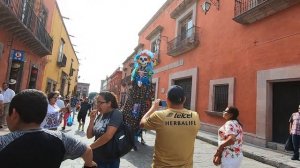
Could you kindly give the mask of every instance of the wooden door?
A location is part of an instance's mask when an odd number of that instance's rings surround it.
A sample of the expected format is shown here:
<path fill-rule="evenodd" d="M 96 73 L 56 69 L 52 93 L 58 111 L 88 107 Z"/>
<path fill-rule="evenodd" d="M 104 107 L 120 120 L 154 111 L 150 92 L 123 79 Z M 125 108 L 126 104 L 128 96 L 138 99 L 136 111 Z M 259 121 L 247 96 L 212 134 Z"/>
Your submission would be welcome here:
<path fill-rule="evenodd" d="M 298 107 L 300 104 L 300 81 L 295 81 L 297 82 L 284 82 L 274 83 L 273 86 L 273 118 L 272 123 L 273 127 L 272 129 L 273 141 L 276 142 L 281 143 L 285 143 L 286 140 L 289 134 L 289 119 L 292 113 L 298 111 Z M 267 122 L 271 122 L 271 120 L 267 119 Z"/>

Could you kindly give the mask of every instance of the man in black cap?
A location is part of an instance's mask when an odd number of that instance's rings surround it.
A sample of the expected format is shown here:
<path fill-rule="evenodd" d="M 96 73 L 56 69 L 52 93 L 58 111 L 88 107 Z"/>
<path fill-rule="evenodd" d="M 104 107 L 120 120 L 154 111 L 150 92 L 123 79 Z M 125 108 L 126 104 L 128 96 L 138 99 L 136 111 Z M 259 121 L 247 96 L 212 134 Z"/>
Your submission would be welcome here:
<path fill-rule="evenodd" d="M 148 112 L 144 115 L 140 123 L 141 127 L 146 129 L 155 130 L 156 132 L 155 151 L 154 149 L 153 162 L 152 167 L 178 167 L 193 168 L 193 162 L 194 144 L 197 133 L 200 127 L 200 122 L 198 113 L 194 111 L 188 110 L 184 108 L 184 103 L 186 99 L 182 87 L 175 85 L 168 90 L 167 99 L 167 109 L 159 111 L 158 112 L 160 99 L 155 100 L 152 104 L 152 106 Z"/>

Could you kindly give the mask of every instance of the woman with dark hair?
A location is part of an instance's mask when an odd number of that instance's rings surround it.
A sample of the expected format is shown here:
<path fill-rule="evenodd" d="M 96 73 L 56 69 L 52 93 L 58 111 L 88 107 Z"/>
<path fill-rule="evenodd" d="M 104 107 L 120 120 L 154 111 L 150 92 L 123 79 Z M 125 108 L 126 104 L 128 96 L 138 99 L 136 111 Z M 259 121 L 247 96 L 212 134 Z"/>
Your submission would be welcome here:
<path fill-rule="evenodd" d="M 102 155 L 98 153 L 96 149 L 104 145 L 110 141 L 116 132 L 123 121 L 123 117 L 121 112 L 119 110 L 118 104 L 116 96 L 113 92 L 109 92 L 105 91 L 106 92 L 100 92 L 97 98 L 97 109 L 91 112 L 90 117 L 90 122 L 87 131 L 87 138 L 91 138 L 95 136 L 95 142 L 90 145 L 94 152 L 94 160 L 98 165 L 99 167 L 104 168 L 119 168 L 120 162 L 120 158 L 115 158 L 105 159 L 100 156 Z"/>
<path fill-rule="evenodd" d="M 213 161 L 213 162 L 216 166 L 221 164 L 221 168 L 239 168 L 241 167 L 241 163 L 243 156 L 242 152 L 243 134 L 242 125 L 239 121 L 238 118 L 239 114 L 239 110 L 235 107 L 231 106 L 227 107 L 223 113 L 223 117 L 226 121 L 226 122 L 218 131 L 218 148 L 214 156 Z"/>
<path fill-rule="evenodd" d="M 48 110 L 45 118 L 42 124 L 41 123 L 42 128 L 48 129 L 51 130 L 57 130 L 57 129 L 60 124 L 62 120 L 62 115 L 63 115 L 62 111 L 65 109 L 61 109 L 57 106 L 56 102 L 58 98 L 59 94 L 56 92 L 50 92 L 48 95 Z"/>

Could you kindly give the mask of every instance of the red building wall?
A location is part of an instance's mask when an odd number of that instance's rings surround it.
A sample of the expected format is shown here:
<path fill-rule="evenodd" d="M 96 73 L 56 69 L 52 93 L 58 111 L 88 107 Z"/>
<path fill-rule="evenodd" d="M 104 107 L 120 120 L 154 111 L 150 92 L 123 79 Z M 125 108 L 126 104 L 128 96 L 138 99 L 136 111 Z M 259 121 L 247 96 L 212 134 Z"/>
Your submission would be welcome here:
<path fill-rule="evenodd" d="M 37 66 L 38 70 L 38 75 L 36 85 L 36 89 L 41 89 L 42 80 L 42 76 L 43 76 L 46 58 L 44 56 L 38 55 L 34 53 L 25 45 L 23 41 L 22 41 L 16 37 L 10 32 L 8 31 L 7 27 L 4 27 L 0 26 L 0 42 L 4 45 L 4 49 L 0 58 L 0 81 L 1 83 L 8 80 L 9 76 L 9 65 L 11 61 L 9 56 L 10 52 L 12 49 L 24 51 L 25 53 L 25 60 L 23 68 L 21 81 L 16 81 L 21 83 L 20 84 L 20 90 L 22 90 L 28 88 L 29 80 L 30 70 L 33 65 Z M 43 1 L 45 7 L 46 8 L 48 13 L 47 22 L 45 27 L 48 32 L 52 31 L 51 30 L 52 18 L 53 10 L 55 3 L 55 1 L 51 0 L 45 0 L 47 1 Z M 36 0 L 34 9 L 36 12 L 38 16 L 39 13 L 39 9 L 42 2 L 42 1 L 37 1 Z"/>
<path fill-rule="evenodd" d="M 121 85 L 122 76 L 122 72 L 119 68 L 108 78 L 110 79 L 106 81 L 108 81 L 109 91 L 114 92 L 116 94 L 117 98 L 117 99 L 120 103 L 120 99 Z"/>
<path fill-rule="evenodd" d="M 164 8 L 158 16 L 142 29 L 139 35 L 139 43 L 145 44 L 146 49 L 150 49 L 150 41 L 145 38 L 159 25 L 163 27 L 161 35 L 169 38 L 161 38 L 160 51 L 160 55 L 161 63 L 154 69 L 158 69 L 176 61 L 183 60 L 183 65 L 161 72 L 155 74 L 153 78 L 159 78 L 158 93 L 158 97 L 165 99 L 165 94 L 162 90 L 167 89 L 170 81 L 170 74 L 175 74 L 179 72 L 193 68 L 197 68 L 196 110 L 200 115 L 201 122 L 217 127 L 225 122 L 221 117 L 211 116 L 206 113 L 209 102 L 209 84 L 210 80 L 233 77 L 235 81 L 234 94 L 234 105 L 238 107 L 240 111 L 240 119 L 244 125 L 245 132 L 255 135 L 260 128 L 257 128 L 257 105 L 258 101 L 257 94 L 257 75 L 258 71 L 278 68 L 296 65 L 300 65 L 300 49 L 299 45 L 300 37 L 300 19 L 300 5 L 296 5 L 267 17 L 261 20 L 248 25 L 243 25 L 232 20 L 234 16 L 234 1 L 220 1 L 220 8 L 218 11 L 215 6 L 211 6 L 210 11 L 205 15 L 202 11 L 202 0 L 196 1 L 196 15 L 195 24 L 199 29 L 200 44 L 195 49 L 183 54 L 173 57 L 167 55 L 167 40 L 169 41 L 176 37 L 176 20 L 170 17 L 171 12 L 183 1 L 175 0 L 168 6 Z M 268 121 L 268 118 L 263 119 Z"/>

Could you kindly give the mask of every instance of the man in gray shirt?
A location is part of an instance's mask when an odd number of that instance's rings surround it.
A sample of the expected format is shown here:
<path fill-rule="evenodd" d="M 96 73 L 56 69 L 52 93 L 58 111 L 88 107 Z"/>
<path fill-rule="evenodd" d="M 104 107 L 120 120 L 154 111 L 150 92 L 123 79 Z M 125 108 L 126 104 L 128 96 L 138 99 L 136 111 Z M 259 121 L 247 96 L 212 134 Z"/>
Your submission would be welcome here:
<path fill-rule="evenodd" d="M 0 137 L 0 161 L 1 167 L 9 168 L 26 167 L 59 168 L 62 161 L 66 159 L 75 159 L 79 157 L 83 158 L 85 167 L 96 167 L 96 163 L 92 161 L 93 157 L 92 151 L 89 146 L 70 136 L 61 132 L 56 131 L 44 130 L 40 128 L 40 125 L 46 116 L 48 103 L 46 95 L 40 91 L 32 89 L 28 89 L 21 92 L 14 97 L 11 102 L 7 119 L 7 123 L 10 133 Z"/>

